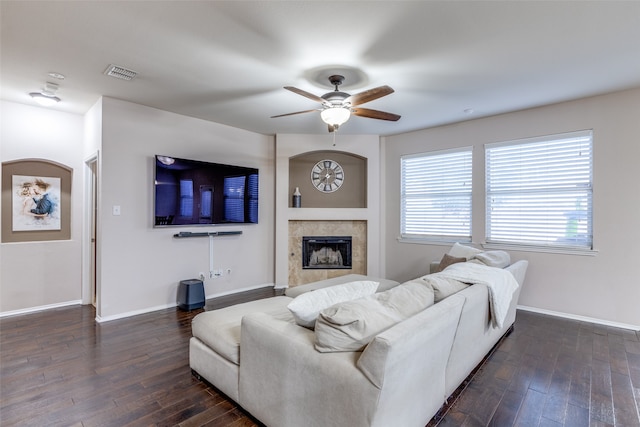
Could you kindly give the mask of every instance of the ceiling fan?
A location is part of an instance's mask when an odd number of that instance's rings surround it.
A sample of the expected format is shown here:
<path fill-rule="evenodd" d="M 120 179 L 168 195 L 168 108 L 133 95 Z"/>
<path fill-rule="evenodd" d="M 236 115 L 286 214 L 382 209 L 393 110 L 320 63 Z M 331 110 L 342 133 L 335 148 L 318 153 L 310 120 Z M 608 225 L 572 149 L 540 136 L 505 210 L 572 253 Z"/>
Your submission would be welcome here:
<path fill-rule="evenodd" d="M 316 111 L 320 111 L 322 120 L 328 125 L 329 132 L 334 132 L 350 118 L 351 114 L 362 117 L 391 121 L 395 121 L 399 120 L 401 116 L 396 114 L 365 108 L 359 108 L 358 106 L 390 94 L 395 91 L 389 86 L 381 86 L 352 95 L 339 91 L 338 87 L 344 82 L 344 76 L 340 75 L 332 75 L 328 77 L 331 84 L 335 87 L 334 91 L 318 96 L 300 89 L 290 86 L 286 86 L 283 88 L 323 104 L 321 108 L 307 110 L 273 116 L 271 118 L 281 117 L 311 112 Z"/>

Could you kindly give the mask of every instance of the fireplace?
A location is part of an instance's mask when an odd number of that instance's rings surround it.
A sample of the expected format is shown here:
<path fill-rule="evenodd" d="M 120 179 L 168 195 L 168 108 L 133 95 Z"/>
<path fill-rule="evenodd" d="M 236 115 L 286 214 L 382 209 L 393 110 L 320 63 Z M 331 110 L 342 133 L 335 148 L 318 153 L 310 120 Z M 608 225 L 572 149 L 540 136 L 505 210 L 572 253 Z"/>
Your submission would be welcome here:
<path fill-rule="evenodd" d="M 302 269 L 352 269 L 352 236 L 302 236 Z"/>

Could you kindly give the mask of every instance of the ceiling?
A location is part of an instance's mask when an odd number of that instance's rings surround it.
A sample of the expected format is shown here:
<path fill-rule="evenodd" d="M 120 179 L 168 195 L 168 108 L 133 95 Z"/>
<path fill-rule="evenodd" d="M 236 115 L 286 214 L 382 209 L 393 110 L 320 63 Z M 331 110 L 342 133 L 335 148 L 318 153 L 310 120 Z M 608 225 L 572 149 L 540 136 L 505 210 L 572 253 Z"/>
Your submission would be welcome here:
<path fill-rule="evenodd" d="M 59 83 L 57 110 L 83 114 L 103 95 L 264 134 L 289 133 L 316 134 L 328 132 L 317 112 L 271 119 L 273 115 L 317 108 L 318 103 L 282 88 L 290 85 L 320 95 L 333 89 L 324 78 L 343 70 L 348 78 L 340 90 L 351 93 L 389 84 L 396 92 L 362 106 L 402 115 L 397 123 L 353 116 L 338 133 L 389 135 L 640 86 L 640 1 L 302 1 L 0 1 L 0 6 L 0 75 L 1 99 L 26 104 L 34 103 L 27 93 L 41 90 L 47 81 Z M 137 71 L 138 75 L 133 81 L 118 80 L 103 73 L 110 63 Z M 66 78 L 60 81 L 47 75 L 51 72 L 62 73 Z"/>

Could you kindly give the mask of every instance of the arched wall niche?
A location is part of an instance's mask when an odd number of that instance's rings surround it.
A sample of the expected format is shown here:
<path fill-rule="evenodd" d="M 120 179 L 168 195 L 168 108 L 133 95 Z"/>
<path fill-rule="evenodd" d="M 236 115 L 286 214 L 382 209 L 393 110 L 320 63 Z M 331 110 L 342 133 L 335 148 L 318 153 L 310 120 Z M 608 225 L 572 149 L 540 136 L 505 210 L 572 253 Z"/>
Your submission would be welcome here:
<path fill-rule="evenodd" d="M 334 150 L 320 150 L 303 153 L 289 158 L 289 195 L 292 196 L 297 186 L 302 194 L 302 208 L 367 208 L 367 158 L 350 153 Z M 344 171 L 344 183 L 339 189 L 331 193 L 324 193 L 315 188 L 311 179 L 311 171 L 314 165 L 321 160 L 332 160 L 340 164 Z M 289 207 L 293 207 L 292 197 L 289 197 Z"/>
<path fill-rule="evenodd" d="M 2 163 L 2 191 L 1 230 L 3 243 L 60 240 L 71 240 L 71 186 L 73 169 L 61 163 L 43 159 L 20 159 Z M 22 208 L 22 203 L 32 198 L 28 196 L 19 194 L 20 188 L 25 182 L 39 180 L 52 184 L 52 197 L 57 205 L 55 214 L 58 218 L 44 225 L 45 215 L 38 217 L 34 214 L 34 220 L 30 222 L 23 220 L 27 215 Z M 40 220 L 42 225 L 38 224 Z"/>

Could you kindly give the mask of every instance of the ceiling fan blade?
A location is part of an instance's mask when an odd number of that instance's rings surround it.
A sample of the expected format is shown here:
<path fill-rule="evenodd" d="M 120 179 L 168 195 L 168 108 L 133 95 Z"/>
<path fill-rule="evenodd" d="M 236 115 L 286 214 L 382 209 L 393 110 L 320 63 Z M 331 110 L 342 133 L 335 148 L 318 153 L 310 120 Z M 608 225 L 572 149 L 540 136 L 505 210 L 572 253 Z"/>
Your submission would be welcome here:
<path fill-rule="evenodd" d="M 382 120 L 395 121 L 400 120 L 401 116 L 396 114 L 365 108 L 352 108 L 352 113 L 357 116 Z"/>
<path fill-rule="evenodd" d="M 349 103 L 353 106 L 360 105 L 390 94 L 395 91 L 390 87 L 385 85 L 358 93 L 350 96 L 345 99 L 343 103 Z"/>
<path fill-rule="evenodd" d="M 326 105 L 327 101 L 319 96 L 291 86 L 285 86 L 284 89 L 286 89 L 295 93 L 303 96 L 320 103 Z"/>
<path fill-rule="evenodd" d="M 289 113 L 272 116 L 269 118 L 276 118 L 281 117 L 294 115 L 299 114 L 307 113 L 316 111 L 320 111 L 317 109 L 310 109 L 312 110 L 307 110 Z"/>

